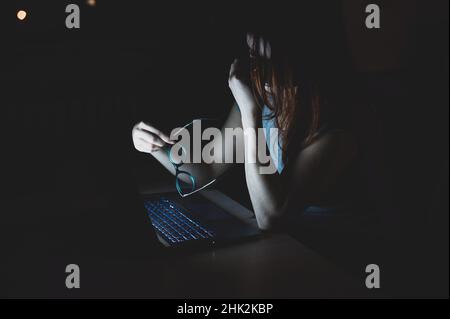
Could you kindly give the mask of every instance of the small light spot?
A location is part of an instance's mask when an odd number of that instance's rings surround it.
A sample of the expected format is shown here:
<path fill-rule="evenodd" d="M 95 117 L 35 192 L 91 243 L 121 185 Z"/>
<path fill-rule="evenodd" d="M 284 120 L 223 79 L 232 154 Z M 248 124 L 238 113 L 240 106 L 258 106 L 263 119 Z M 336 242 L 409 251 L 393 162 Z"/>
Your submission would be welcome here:
<path fill-rule="evenodd" d="M 92 6 L 92 7 L 96 5 L 96 0 L 87 0 L 87 4 L 90 6 Z"/>
<path fill-rule="evenodd" d="M 22 21 L 26 19 L 27 15 L 27 12 L 23 10 L 19 10 L 17 13 L 17 18 Z"/>

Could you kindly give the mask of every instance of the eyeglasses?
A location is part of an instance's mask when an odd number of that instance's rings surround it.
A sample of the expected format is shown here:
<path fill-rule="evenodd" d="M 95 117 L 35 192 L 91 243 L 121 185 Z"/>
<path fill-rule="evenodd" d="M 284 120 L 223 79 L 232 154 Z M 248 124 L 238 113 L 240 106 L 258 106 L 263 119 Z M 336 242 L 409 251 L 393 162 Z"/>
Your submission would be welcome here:
<path fill-rule="evenodd" d="M 184 170 L 180 169 L 185 163 L 182 161 L 178 161 L 173 158 L 172 146 L 167 150 L 168 156 L 169 161 L 173 166 L 175 170 L 175 176 L 176 180 L 175 182 L 175 186 L 178 192 L 181 197 L 186 197 L 198 192 L 204 189 L 214 183 L 217 180 L 215 179 L 200 187 L 199 186 L 196 177 L 189 172 Z M 195 121 L 200 121 L 208 123 L 210 121 L 216 121 L 211 119 L 197 119 L 189 123 L 180 129 L 187 129 L 191 127 Z M 181 146 L 180 149 L 182 153 L 181 155 L 186 155 L 185 147 Z"/>

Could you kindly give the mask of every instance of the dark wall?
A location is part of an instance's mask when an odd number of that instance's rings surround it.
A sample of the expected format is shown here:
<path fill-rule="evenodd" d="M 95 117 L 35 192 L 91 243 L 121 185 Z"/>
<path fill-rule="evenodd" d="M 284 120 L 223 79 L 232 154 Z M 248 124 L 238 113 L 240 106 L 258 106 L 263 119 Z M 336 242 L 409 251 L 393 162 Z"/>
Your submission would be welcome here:
<path fill-rule="evenodd" d="M 60 167 L 70 165 L 78 158 L 99 157 L 106 161 L 118 157 L 125 157 L 142 170 L 142 180 L 172 180 L 148 155 L 137 154 L 131 144 L 131 128 L 138 120 L 145 120 L 167 131 L 196 117 L 224 117 L 232 102 L 227 83 L 229 66 L 243 45 L 246 18 L 260 8 L 266 13 L 274 7 L 234 5 L 230 3 L 158 4 L 151 2 L 144 6 L 142 1 L 97 1 L 96 7 L 89 7 L 81 0 L 81 30 L 67 30 L 64 26 L 66 3 L 78 1 L 6 1 L 0 3 L 0 120 L 2 196 L 9 199 L 19 198 L 28 192 L 55 187 Z M 366 1 L 314 2 L 317 15 L 301 15 L 314 21 L 321 18 L 333 52 L 342 61 L 350 62 L 346 76 L 351 78 L 349 90 L 369 107 L 378 122 L 376 135 L 384 168 L 381 186 L 393 199 L 392 213 L 394 232 L 423 230 L 423 225 L 430 225 L 429 234 L 439 225 L 448 224 L 448 191 L 448 1 L 374 1 L 382 6 L 382 30 L 368 30 L 363 27 Z M 219 186 L 248 205 L 241 167 L 237 168 Z M 30 15 L 25 22 L 17 22 L 15 11 L 26 8 Z M 304 14 L 314 4 L 305 1 L 300 11 Z M 276 21 L 267 20 L 267 24 L 276 26 Z M 438 233 L 448 236 L 448 228 Z"/>
<path fill-rule="evenodd" d="M 124 6 L 101 2 L 95 7 L 82 6 L 81 30 L 69 31 L 64 26 L 64 3 L 10 2 L 2 5 L 2 45 L 0 78 L 2 90 L 2 137 L 7 150 L 3 155 L 4 183 L 7 194 L 20 195 L 29 189 L 50 186 L 55 167 L 75 157 L 86 156 L 102 145 L 111 156 L 122 156 L 124 152 L 147 164 L 150 178 L 159 178 L 165 175 L 148 158 L 131 151 L 131 127 L 137 120 L 145 120 L 167 131 L 195 116 L 223 115 L 232 103 L 226 87 L 227 69 L 232 60 L 231 49 L 227 38 L 221 36 L 222 29 L 214 19 L 215 10 L 205 13 L 192 7 L 176 10 L 168 6 L 144 7 L 137 3 Z M 15 20 L 15 8 L 27 8 L 30 18 L 21 24 Z M 120 142 L 128 150 L 119 149 Z"/>
<path fill-rule="evenodd" d="M 233 7 L 228 4 L 158 4 L 145 6 L 140 2 L 116 4 L 99 0 L 94 8 L 81 1 L 81 30 L 68 30 L 64 27 L 65 15 L 64 8 L 68 1 L 55 4 L 51 2 L 36 3 L 32 1 L 8 1 L 2 4 L 2 45 L 0 78 L 3 95 L 3 125 L 5 141 L 8 150 L 4 156 L 4 183 L 7 194 L 20 195 L 30 188 L 45 188 L 52 180 L 47 174 L 54 174 L 54 168 L 79 156 L 85 156 L 98 151 L 100 144 L 113 156 L 125 153 L 134 160 L 134 165 L 143 165 L 143 179 L 164 179 L 171 178 L 147 155 L 136 154 L 131 147 L 131 128 L 136 121 L 145 120 L 166 131 L 197 117 L 225 118 L 233 102 L 227 84 L 229 67 L 235 57 L 245 49 L 245 29 L 248 15 L 256 13 L 254 6 Z M 329 30 L 338 35 L 328 37 L 344 46 L 341 13 L 335 14 L 339 7 L 335 4 L 324 11 L 327 15 L 321 19 L 329 24 Z M 238 168 L 230 174 L 230 189 L 236 190 L 235 184 L 242 186 L 237 195 L 244 194 L 240 199 L 245 199 L 245 186 L 234 181 L 242 177 L 242 169 Z M 23 23 L 15 19 L 15 11 L 25 8 L 30 15 Z M 124 151 L 118 151 L 118 140 L 123 143 Z M 310 20 L 318 20 L 315 16 L 302 14 Z M 266 21 L 276 26 L 277 21 Z M 304 4 L 305 9 L 313 4 Z"/>
<path fill-rule="evenodd" d="M 267 17 L 267 26 L 277 28 L 277 21 L 270 18 L 275 5 L 267 6 L 209 2 L 200 3 L 166 4 L 138 1 L 114 2 L 97 0 L 96 7 L 88 7 L 84 1 L 19 1 L 5 0 L 0 2 L 0 120 L 1 164 L 0 168 L 2 201 L 18 201 L 29 193 L 37 193 L 56 188 L 65 177 L 61 173 L 85 160 L 113 163 L 122 158 L 140 172 L 141 181 L 159 180 L 172 182 L 172 178 L 149 156 L 137 153 L 131 144 L 131 128 L 136 121 L 145 120 L 167 131 L 196 117 L 224 117 L 233 101 L 227 86 L 228 69 L 232 61 L 243 50 L 245 26 L 249 18 L 262 10 Z M 429 288 L 430 294 L 448 291 L 448 220 L 448 0 L 423 1 L 368 1 L 362 0 L 320 1 L 301 2 L 302 6 L 297 8 L 292 3 L 289 10 L 312 25 L 320 22 L 320 30 L 311 27 L 311 32 L 317 32 L 329 46 L 329 56 L 343 67 L 342 79 L 351 95 L 361 102 L 361 113 L 373 119 L 375 124 L 370 129 L 377 148 L 372 154 L 373 162 L 382 163 L 380 170 L 369 169 L 375 195 L 381 191 L 388 196 L 378 206 L 384 214 L 389 231 L 380 235 L 397 239 L 397 249 L 391 248 L 394 253 L 406 251 L 413 261 L 418 249 L 424 254 L 405 276 L 405 284 L 416 269 L 428 272 L 427 281 L 417 284 L 423 288 Z M 237 167 L 222 180 L 218 186 L 245 205 L 249 205 L 242 167 Z M 364 26 L 364 6 L 370 2 L 378 3 L 382 9 L 382 30 L 367 30 Z M 68 30 L 64 27 L 66 3 L 81 3 L 81 30 Z M 23 22 L 19 22 L 14 15 L 18 9 L 26 9 L 30 16 Z M 392 258 L 400 274 L 405 266 L 398 256 Z M 394 245 L 389 240 L 386 246 L 379 245 L 378 249 Z M 409 291 L 406 283 L 402 291 Z"/>

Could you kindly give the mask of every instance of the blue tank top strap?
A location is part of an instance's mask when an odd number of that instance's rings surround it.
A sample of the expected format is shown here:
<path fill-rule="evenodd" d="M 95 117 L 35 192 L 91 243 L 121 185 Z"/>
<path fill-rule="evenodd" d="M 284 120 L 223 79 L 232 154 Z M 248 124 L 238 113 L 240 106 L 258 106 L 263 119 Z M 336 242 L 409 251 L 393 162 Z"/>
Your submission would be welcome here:
<path fill-rule="evenodd" d="M 282 142 L 278 133 L 276 132 L 277 128 L 276 119 L 272 115 L 271 110 L 266 106 L 264 106 L 262 112 L 262 124 L 266 140 L 266 143 L 273 161 L 275 162 L 276 167 L 279 174 L 283 171 L 285 165 L 283 161 L 282 154 Z"/>

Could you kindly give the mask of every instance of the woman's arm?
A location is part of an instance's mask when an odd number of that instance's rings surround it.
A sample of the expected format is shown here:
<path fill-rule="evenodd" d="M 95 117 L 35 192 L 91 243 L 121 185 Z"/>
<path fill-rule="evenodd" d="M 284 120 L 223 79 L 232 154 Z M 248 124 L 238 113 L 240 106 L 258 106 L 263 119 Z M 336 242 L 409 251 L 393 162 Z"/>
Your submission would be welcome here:
<path fill-rule="evenodd" d="M 341 132 L 331 132 L 316 141 L 308 147 L 301 151 L 295 160 L 289 164 L 290 175 L 285 178 L 278 174 L 261 174 L 262 165 L 258 160 L 258 143 L 249 139 L 244 139 L 245 149 L 248 158 L 256 159 L 255 163 L 245 161 L 245 173 L 249 194 L 259 227 L 266 230 L 272 228 L 286 216 L 292 206 L 302 208 L 309 202 L 320 196 L 321 192 L 326 189 L 331 182 L 337 178 L 345 167 L 354 156 L 356 151 L 356 144 L 349 134 Z M 256 102 L 250 89 L 238 76 L 238 61 L 236 60 L 230 68 L 229 87 L 241 111 L 243 129 L 256 131 L 261 125 L 261 111 Z M 265 153 L 265 142 L 264 149 L 260 151 Z"/>
<path fill-rule="evenodd" d="M 225 133 L 225 128 L 236 128 L 241 127 L 240 113 L 237 107 L 233 106 L 223 126 L 221 135 L 223 138 L 221 142 L 223 152 L 214 154 L 217 156 L 214 160 L 212 164 L 200 163 L 191 164 L 187 163 L 182 166 L 182 170 L 191 173 L 196 179 L 199 185 L 204 185 L 221 175 L 233 164 L 231 163 L 225 163 L 224 154 L 230 154 L 236 151 L 236 146 L 243 143 L 235 143 L 234 140 L 229 141 L 224 139 Z M 133 140 L 135 147 L 138 151 L 150 154 L 156 159 L 171 173 L 175 175 L 175 169 L 169 160 L 168 151 L 174 143 L 167 135 L 147 124 L 142 122 L 133 127 Z M 219 143 L 218 139 L 214 139 L 212 143 Z M 182 179 L 185 176 L 181 175 Z M 237 138 L 241 138 L 239 135 Z M 187 179 L 185 182 L 189 182 Z"/>
<path fill-rule="evenodd" d="M 262 165 L 258 162 L 258 146 L 256 142 L 249 139 L 244 139 L 245 151 L 247 154 L 247 158 L 252 158 L 257 159 L 255 163 L 245 161 L 245 173 L 246 181 L 251 201 L 255 214 L 259 228 L 267 230 L 272 227 L 275 220 L 278 216 L 283 202 L 285 192 L 281 177 L 278 173 L 272 174 L 261 174 Z M 256 113 L 250 114 L 246 112 L 242 114 L 242 124 L 244 130 L 256 130 L 260 127 L 261 119 L 260 114 Z"/>
<path fill-rule="evenodd" d="M 331 132 L 325 135 L 303 150 L 291 165 L 290 176 L 283 178 L 277 173 L 268 175 L 260 174 L 261 165 L 258 161 L 253 164 L 245 162 L 245 175 L 252 204 L 259 227 L 266 230 L 272 228 L 281 222 L 291 209 L 299 211 L 309 203 L 319 200 L 320 194 L 324 192 L 327 188 L 342 172 L 347 165 L 354 157 L 356 153 L 356 143 L 350 135 L 344 132 Z M 258 116 L 246 115 L 242 120 L 244 128 L 258 128 L 260 121 Z M 256 155 L 258 151 L 255 143 L 246 143 L 245 147 L 250 156 Z"/>

